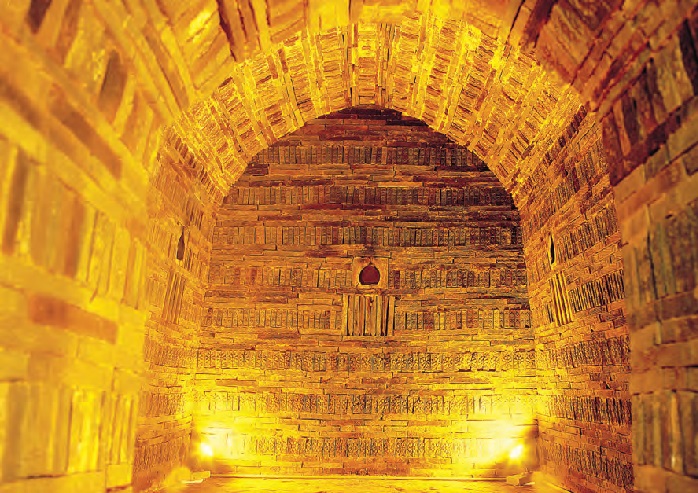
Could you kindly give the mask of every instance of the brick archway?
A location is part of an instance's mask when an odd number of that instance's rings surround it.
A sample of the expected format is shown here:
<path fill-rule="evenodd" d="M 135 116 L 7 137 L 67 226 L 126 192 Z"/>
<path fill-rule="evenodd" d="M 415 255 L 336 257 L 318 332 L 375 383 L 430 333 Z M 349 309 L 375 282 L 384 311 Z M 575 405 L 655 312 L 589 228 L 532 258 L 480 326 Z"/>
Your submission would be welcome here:
<path fill-rule="evenodd" d="M 318 116 L 354 105 L 371 104 L 382 106 L 424 121 L 435 130 L 470 148 L 485 160 L 509 191 L 515 194 L 528 175 L 538 170 L 546 153 L 558 151 L 557 136 L 569 131 L 570 122 L 578 125 L 585 113 L 576 91 L 535 62 L 534 54 L 498 40 L 496 29 L 483 30 L 463 20 L 446 20 L 430 13 L 403 16 L 399 24 L 352 24 L 317 33 L 299 32 L 266 51 L 253 54 L 233 67 L 224 82 L 210 97 L 195 104 L 169 131 L 165 142 L 176 144 L 209 187 L 225 191 L 255 154 Z"/>
<path fill-rule="evenodd" d="M 252 155 L 316 115 L 371 100 L 414 116 L 478 150 L 511 193 L 526 219 L 526 253 L 541 303 L 541 354 L 549 356 L 548 377 L 568 383 L 572 393 L 542 409 L 560 423 L 576 422 L 579 408 L 595 410 L 582 418 L 602 437 L 548 442 L 557 481 L 576 489 L 618 488 L 607 476 L 626 478 L 629 449 L 605 438 L 623 417 L 627 399 L 614 400 L 613 392 L 631 390 L 636 418 L 633 425 L 635 485 L 642 491 L 695 490 L 696 452 L 684 437 L 695 437 L 695 389 L 690 370 L 695 364 L 695 233 L 697 45 L 695 2 L 474 1 L 458 6 L 445 1 L 343 1 L 328 7 L 326 1 L 75 1 L 67 2 L 4 2 L 0 8 L 1 186 L 0 205 L 3 323 L 12 328 L 0 344 L 10 362 L 5 397 L 14 434 L 0 445 L 10 471 L 1 480 L 12 483 L 40 483 L 44 489 L 112 489 L 130 486 L 135 461 L 138 488 L 158 483 L 185 460 L 189 444 L 191 392 L 215 211 L 230 185 Z M 631 381 L 609 378 L 608 367 L 627 365 L 627 344 L 622 339 L 630 326 L 633 353 Z M 37 441 L 36 429 L 55 431 L 55 449 Z M 626 311 L 617 298 L 621 244 Z M 323 67 L 318 55 L 324 42 L 336 61 Z M 399 59 L 386 56 L 412 43 L 418 47 Z M 556 265 L 544 263 L 553 239 Z M 603 394 L 598 402 L 574 388 Z M 597 387 L 581 385 L 582 376 L 599 383 Z M 141 423 L 135 450 L 136 421 Z"/>

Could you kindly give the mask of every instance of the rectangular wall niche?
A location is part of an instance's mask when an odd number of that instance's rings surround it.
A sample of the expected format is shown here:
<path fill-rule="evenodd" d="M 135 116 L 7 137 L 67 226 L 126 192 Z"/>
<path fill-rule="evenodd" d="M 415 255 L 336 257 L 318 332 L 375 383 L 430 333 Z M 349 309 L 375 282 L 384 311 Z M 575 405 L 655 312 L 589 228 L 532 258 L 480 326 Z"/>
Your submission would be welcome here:
<path fill-rule="evenodd" d="M 553 309 L 550 318 L 555 321 L 556 326 L 562 326 L 571 323 L 573 320 L 573 314 L 570 305 L 568 294 L 567 284 L 563 275 L 558 273 L 549 280 L 551 291 L 553 294 Z M 547 309 L 550 313 L 550 308 Z"/>
<path fill-rule="evenodd" d="M 395 297 L 376 294 L 345 294 L 342 298 L 342 330 L 344 336 L 388 336 L 394 334 L 395 314 Z"/>

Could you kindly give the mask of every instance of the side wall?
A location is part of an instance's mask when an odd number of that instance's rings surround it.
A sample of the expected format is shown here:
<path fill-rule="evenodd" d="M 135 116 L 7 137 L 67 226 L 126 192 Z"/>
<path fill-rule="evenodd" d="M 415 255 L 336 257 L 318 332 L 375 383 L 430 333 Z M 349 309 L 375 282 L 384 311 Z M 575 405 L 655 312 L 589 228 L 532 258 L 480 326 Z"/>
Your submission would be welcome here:
<path fill-rule="evenodd" d="M 698 192 L 698 110 L 698 12 L 695 0 L 654 2 L 645 0 L 626 2 L 615 0 L 607 2 L 530 2 L 534 7 L 526 25 L 537 44 L 538 57 L 560 72 L 593 104 L 601 127 L 621 233 L 628 324 L 630 329 L 633 459 L 636 489 L 644 492 L 679 493 L 698 490 L 698 379 L 694 376 L 698 361 L 697 300 L 698 244 L 696 240 Z"/>
<path fill-rule="evenodd" d="M 668 38 L 660 31 L 651 44 L 653 50 L 644 54 L 630 71 L 636 76 L 606 111 L 602 119 L 605 146 L 608 150 L 612 184 L 617 198 L 619 222 L 624 243 L 625 278 L 631 330 L 633 425 L 633 444 L 636 484 L 641 491 L 678 493 L 698 490 L 698 375 L 698 227 L 698 50 L 698 10 L 694 9 L 691 18 L 673 27 Z"/>
<path fill-rule="evenodd" d="M 195 363 L 193 332 L 199 324 L 202 291 L 201 279 L 206 279 L 211 223 L 210 205 L 221 199 L 193 185 L 192 157 L 167 139 L 158 158 L 162 124 L 171 120 L 198 90 L 199 80 L 193 81 L 161 12 L 137 2 L 25 1 L 0 2 L 0 275 L 0 485 L 28 491 L 92 491 L 131 488 L 134 460 L 139 488 L 162 478 L 187 455 L 191 407 L 186 388 Z M 182 260 L 175 258 L 183 225 L 187 233 Z M 187 31 L 185 16 L 178 27 Z"/>
<path fill-rule="evenodd" d="M 196 386 L 199 398 L 195 427 L 202 441 L 213 447 L 215 471 L 262 475 L 373 474 L 462 477 L 503 475 L 507 470 L 507 453 L 520 441 L 534 442 L 533 400 L 536 390 L 534 354 L 518 213 L 498 180 L 475 155 L 427 128 L 425 124 L 389 110 L 351 109 L 317 119 L 258 155 L 224 201 L 214 234 L 206 319 L 202 328 Z M 358 272 L 371 262 L 380 270 L 381 279 L 376 286 L 360 286 Z"/>
<path fill-rule="evenodd" d="M 596 115 L 588 115 L 582 110 L 566 133 L 548 153 L 546 162 L 520 190 L 519 195 L 532 310 L 535 330 L 539 391 L 537 414 L 539 420 L 542 470 L 571 491 L 597 491 L 610 492 L 631 491 L 633 483 L 630 436 L 631 410 L 628 385 L 630 368 L 628 329 L 625 312 L 623 270 L 616 213 L 599 127 L 593 123 Z"/>
<path fill-rule="evenodd" d="M 183 172 L 190 158 L 188 151 L 171 133 L 167 133 L 157 157 L 158 171 L 148 196 L 148 221 L 147 226 L 148 264 L 146 283 L 146 307 L 149 313 L 145 326 L 143 353 L 145 381 L 140 394 L 138 427 L 135 445 L 134 488 L 139 490 L 171 480 L 176 482 L 183 477 L 179 473 L 169 479 L 170 472 L 188 464 L 194 395 L 192 385 L 196 367 L 196 350 L 199 344 L 198 334 L 201 325 L 214 219 L 210 197 L 197 187 L 197 181 Z"/>

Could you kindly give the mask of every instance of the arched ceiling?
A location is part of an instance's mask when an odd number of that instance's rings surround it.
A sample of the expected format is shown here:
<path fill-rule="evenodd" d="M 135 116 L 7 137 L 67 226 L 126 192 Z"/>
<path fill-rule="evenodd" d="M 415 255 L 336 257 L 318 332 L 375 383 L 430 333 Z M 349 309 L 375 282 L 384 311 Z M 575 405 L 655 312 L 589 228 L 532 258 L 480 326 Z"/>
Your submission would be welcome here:
<path fill-rule="evenodd" d="M 208 53 L 219 43 L 222 30 L 229 44 L 229 57 L 214 71 L 222 81 L 213 94 L 193 104 L 165 134 L 165 144 L 174 145 L 192 171 L 210 188 L 223 195 L 256 153 L 315 117 L 358 104 L 380 105 L 420 119 L 478 154 L 513 194 L 530 173 L 537 172 L 542 159 L 580 109 L 581 101 L 576 91 L 556 74 L 541 67 L 531 53 L 512 42 L 525 35 L 527 19 L 538 14 L 520 2 L 475 0 L 451 3 L 445 0 L 382 0 L 368 1 L 288 0 L 284 1 L 232 0 L 207 1 L 178 10 L 175 0 L 160 0 L 161 7 L 171 18 L 175 36 L 190 36 L 184 55 L 190 65 L 205 55 L 195 52 L 196 46 Z"/>

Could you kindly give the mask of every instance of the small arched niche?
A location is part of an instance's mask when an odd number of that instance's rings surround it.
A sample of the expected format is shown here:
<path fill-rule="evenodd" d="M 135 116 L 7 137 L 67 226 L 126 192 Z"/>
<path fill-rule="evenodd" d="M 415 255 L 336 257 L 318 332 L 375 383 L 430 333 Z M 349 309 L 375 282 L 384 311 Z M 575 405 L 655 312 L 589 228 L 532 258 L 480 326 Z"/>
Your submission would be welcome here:
<path fill-rule="evenodd" d="M 371 263 L 362 269 L 359 274 L 359 282 L 361 285 L 368 286 L 378 285 L 380 281 L 381 277 L 380 271 L 375 265 Z"/>

